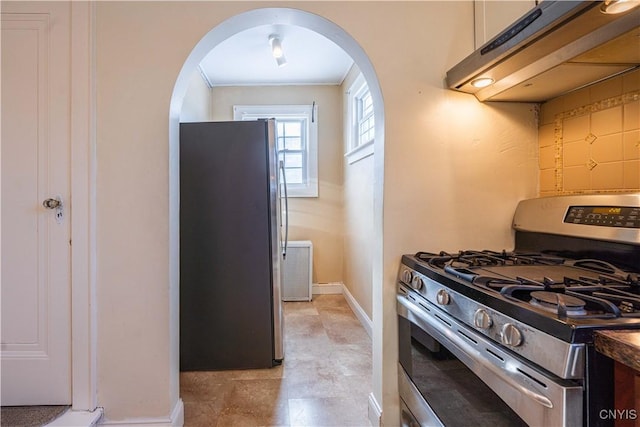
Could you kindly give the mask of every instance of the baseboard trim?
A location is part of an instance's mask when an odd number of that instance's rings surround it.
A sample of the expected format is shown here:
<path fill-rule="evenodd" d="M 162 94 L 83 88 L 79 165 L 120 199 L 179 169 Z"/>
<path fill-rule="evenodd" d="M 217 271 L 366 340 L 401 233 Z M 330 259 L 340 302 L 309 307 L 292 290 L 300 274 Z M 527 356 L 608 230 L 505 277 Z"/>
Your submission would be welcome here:
<path fill-rule="evenodd" d="M 382 410 L 375 397 L 373 393 L 370 393 L 368 399 L 368 418 L 372 426 L 377 427 L 381 427 L 382 425 L 381 421 L 382 417 Z"/>
<path fill-rule="evenodd" d="M 161 427 L 180 427 L 184 425 L 184 405 L 182 399 L 178 399 L 169 418 L 137 418 L 122 420 L 106 420 L 99 425 L 127 426 Z"/>
<path fill-rule="evenodd" d="M 345 298 L 347 302 L 369 336 L 372 339 L 372 321 L 353 296 L 349 291 L 346 286 L 343 285 L 343 293 Z"/>
<path fill-rule="evenodd" d="M 312 285 L 312 295 L 331 294 L 343 294 L 343 283 L 317 283 Z"/>
<path fill-rule="evenodd" d="M 181 398 L 179 398 L 175 405 L 171 415 L 171 427 L 182 427 L 184 424 L 184 404 Z"/>
<path fill-rule="evenodd" d="M 75 411 L 70 409 L 54 420 L 46 425 L 45 427 L 89 427 L 96 426 L 99 422 L 103 414 L 103 409 L 99 407 L 92 411 Z"/>

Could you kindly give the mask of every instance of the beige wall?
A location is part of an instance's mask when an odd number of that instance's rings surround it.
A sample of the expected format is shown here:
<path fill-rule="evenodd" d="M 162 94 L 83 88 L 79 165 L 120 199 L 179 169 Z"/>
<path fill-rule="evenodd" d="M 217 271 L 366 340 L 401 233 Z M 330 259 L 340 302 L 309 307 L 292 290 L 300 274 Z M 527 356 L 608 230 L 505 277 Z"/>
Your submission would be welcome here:
<path fill-rule="evenodd" d="M 192 73 L 187 91 L 180 114 L 180 122 L 197 122 L 210 120 L 211 101 L 210 90 L 199 71 L 197 71 Z"/>
<path fill-rule="evenodd" d="M 540 195 L 604 192 L 640 191 L 640 69 L 557 98 L 543 104 L 541 110 L 539 145 L 540 149 Z"/>
<path fill-rule="evenodd" d="M 373 271 L 372 262 L 374 236 L 373 231 L 373 211 L 374 161 L 373 157 L 368 157 L 345 167 L 345 230 L 344 241 L 345 261 L 343 266 L 344 276 L 344 284 L 370 319 L 372 319 L 372 302 L 373 284 L 372 277 Z"/>
<path fill-rule="evenodd" d="M 342 268 L 343 256 L 342 241 L 343 231 L 342 210 L 343 196 L 341 162 L 342 164 L 342 99 L 339 86 L 332 85 L 310 86 L 222 87 L 213 87 L 212 92 L 212 120 L 233 120 L 233 105 L 296 104 L 305 104 L 310 105 L 315 101 L 317 106 L 318 134 L 318 198 L 289 198 L 289 236 L 290 240 L 311 240 L 313 244 L 313 283 L 342 282 Z"/>
<path fill-rule="evenodd" d="M 187 56 L 208 31 L 225 20 L 253 8 L 286 7 L 305 10 L 325 18 L 346 31 L 368 55 L 378 79 L 384 102 L 384 139 L 377 142 L 374 170 L 374 241 L 383 243 L 381 259 L 373 259 L 373 321 L 374 395 L 382 406 L 385 425 L 397 424 L 395 277 L 401 254 L 423 250 L 457 249 L 461 247 L 502 248 L 512 246 L 511 216 L 518 200 L 537 194 L 537 125 L 533 108 L 525 104 L 480 104 L 472 96 L 451 92 L 442 84 L 446 70 L 473 50 L 473 6 L 471 2 L 426 1 L 422 2 L 277 2 L 99 2 L 96 6 L 96 146 L 98 355 L 97 360 L 98 404 L 105 408 L 105 420 L 168 420 L 177 402 L 177 348 L 175 272 L 169 266 L 175 264 L 169 213 L 176 208 L 169 204 L 170 183 L 169 108 L 174 85 Z"/>
<path fill-rule="evenodd" d="M 373 210 L 374 178 L 374 156 L 368 156 L 350 164 L 347 158 L 344 158 L 344 256 L 343 270 L 344 284 L 370 319 L 372 319 L 373 270 L 374 220 Z M 342 85 L 341 92 L 343 96 L 343 122 L 348 123 L 348 92 L 355 79 L 361 74 L 359 70 L 355 64 Z M 350 130 L 347 125 L 344 130 L 344 142 L 342 149 L 344 153 L 348 152 L 348 134 Z"/>

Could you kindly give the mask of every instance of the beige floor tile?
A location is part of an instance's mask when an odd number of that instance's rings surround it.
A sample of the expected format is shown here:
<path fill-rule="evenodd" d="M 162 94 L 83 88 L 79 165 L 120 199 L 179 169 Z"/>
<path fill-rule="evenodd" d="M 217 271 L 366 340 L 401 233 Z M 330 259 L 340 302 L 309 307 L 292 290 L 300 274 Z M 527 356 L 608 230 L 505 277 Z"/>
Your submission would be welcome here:
<path fill-rule="evenodd" d="M 339 398 L 324 398 L 320 399 L 289 399 L 289 410 L 291 422 L 291 426 L 319 427 L 321 426 L 326 427 L 369 426 L 370 424 L 367 419 L 367 414 L 366 407 L 359 406 L 357 399 L 349 398 L 345 399 Z"/>
<path fill-rule="evenodd" d="M 340 346 L 335 346 L 332 351 L 330 359 L 339 361 L 337 366 L 341 374 L 347 376 L 356 376 L 371 375 L 372 369 L 371 347 L 369 342 L 369 347 L 351 344 Z"/>
<path fill-rule="evenodd" d="M 343 307 L 348 308 L 348 305 L 342 294 L 326 294 L 324 295 L 318 295 L 314 296 L 312 303 L 319 310 L 323 308 L 330 307 Z"/>
<path fill-rule="evenodd" d="M 223 409 L 218 422 L 219 425 L 288 425 L 289 421 L 288 412 L 288 393 L 283 379 L 269 379 L 265 380 L 233 380 L 231 389 L 225 398 Z"/>
<path fill-rule="evenodd" d="M 300 336 L 320 336 L 324 335 L 324 327 L 320 315 L 294 315 L 292 316 L 285 316 L 285 338 L 297 338 Z"/>
<path fill-rule="evenodd" d="M 217 423 L 211 426 L 220 427 L 259 427 L 288 426 L 290 425 L 289 421 L 283 422 L 278 414 L 274 414 L 274 416 L 266 416 L 263 414 L 239 413 L 231 413 L 229 414 L 223 414 L 217 419 Z"/>
<path fill-rule="evenodd" d="M 211 404 L 217 404 L 222 405 L 225 397 L 230 392 L 230 386 L 228 381 L 224 380 L 220 381 L 216 375 L 208 375 L 208 372 L 189 372 L 187 373 L 181 373 L 180 379 L 181 383 L 180 388 L 181 392 L 181 396 L 184 402 L 207 402 Z"/>
<path fill-rule="evenodd" d="M 372 383 L 372 379 L 371 375 L 368 374 L 364 375 L 355 375 L 345 376 L 343 381 L 348 391 L 350 396 L 369 396 L 369 395 L 373 389 Z M 362 406 L 360 403 L 358 407 Z"/>
<path fill-rule="evenodd" d="M 291 317 L 301 315 L 301 316 L 318 315 L 318 311 L 313 304 L 313 302 L 286 302 L 283 306 L 283 311 L 286 317 Z"/>
<path fill-rule="evenodd" d="M 328 359 L 321 360 L 306 360 L 289 362 L 288 366 L 286 367 L 288 375 L 285 380 L 287 389 L 290 397 L 301 398 L 312 398 L 349 397 L 350 395 L 345 379 L 339 368 L 340 362 Z"/>
<path fill-rule="evenodd" d="M 332 342 L 326 334 L 322 337 L 318 337 L 306 339 L 290 340 L 285 340 L 285 364 L 289 361 L 300 360 L 304 361 L 329 358 L 331 354 L 331 348 Z"/>
<path fill-rule="evenodd" d="M 184 401 L 184 408 L 185 415 L 184 424 L 185 427 L 215 427 L 217 424 L 220 416 L 221 410 L 215 403 L 191 401 Z"/>
<path fill-rule="evenodd" d="M 269 369 L 198 372 L 182 372 L 180 376 L 182 397 L 185 403 L 185 426 L 192 427 L 327 426 L 369 426 L 367 411 L 368 396 L 372 389 L 371 363 L 371 341 L 351 310 L 342 295 L 319 295 L 311 302 L 286 302 L 284 306 L 285 328 L 284 338 L 285 348 L 285 358 L 282 365 Z"/>

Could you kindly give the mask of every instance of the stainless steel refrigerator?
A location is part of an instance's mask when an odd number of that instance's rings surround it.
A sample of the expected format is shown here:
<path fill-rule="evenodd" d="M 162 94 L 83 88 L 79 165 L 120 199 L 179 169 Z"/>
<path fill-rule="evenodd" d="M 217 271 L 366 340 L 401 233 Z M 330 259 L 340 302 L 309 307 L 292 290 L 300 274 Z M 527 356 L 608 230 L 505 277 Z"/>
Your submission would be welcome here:
<path fill-rule="evenodd" d="M 285 196 L 281 199 L 280 192 L 286 193 L 286 185 L 280 185 L 280 178 L 284 178 L 275 145 L 275 125 L 273 120 L 182 123 L 180 129 L 180 365 L 181 371 L 265 368 L 280 364 L 283 358 L 283 323 L 281 297 L 282 262 L 286 249 L 285 229 L 282 225 Z"/>

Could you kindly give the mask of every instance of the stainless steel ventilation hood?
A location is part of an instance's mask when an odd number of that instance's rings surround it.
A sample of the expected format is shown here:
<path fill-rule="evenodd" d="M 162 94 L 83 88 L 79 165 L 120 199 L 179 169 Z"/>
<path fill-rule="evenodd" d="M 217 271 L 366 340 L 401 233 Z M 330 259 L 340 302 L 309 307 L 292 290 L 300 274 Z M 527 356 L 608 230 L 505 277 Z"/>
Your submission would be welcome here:
<path fill-rule="evenodd" d="M 640 6 L 618 15 L 602 13 L 601 8 L 605 2 L 599 1 L 542 1 L 538 6 L 447 72 L 447 83 L 449 88 L 473 94 L 481 101 L 505 101 L 540 102 L 554 98 L 568 92 L 631 70 L 640 66 Z M 484 77 L 493 80 L 493 84 L 480 88 L 474 87 L 471 82 Z"/>

